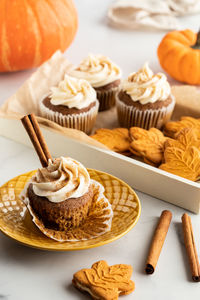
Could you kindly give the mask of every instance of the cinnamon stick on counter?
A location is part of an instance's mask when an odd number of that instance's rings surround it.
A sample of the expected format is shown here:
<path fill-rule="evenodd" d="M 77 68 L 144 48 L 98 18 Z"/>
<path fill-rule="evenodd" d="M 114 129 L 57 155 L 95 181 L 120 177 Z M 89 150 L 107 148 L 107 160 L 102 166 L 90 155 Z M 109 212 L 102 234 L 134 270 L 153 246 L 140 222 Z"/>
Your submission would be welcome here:
<path fill-rule="evenodd" d="M 161 215 L 157 226 L 155 231 L 154 235 L 149 252 L 146 264 L 146 266 L 145 270 L 148 275 L 152 274 L 155 270 L 157 263 L 159 257 L 168 231 L 171 221 L 172 217 L 172 213 L 170 211 L 166 210 L 164 210 Z"/>
<path fill-rule="evenodd" d="M 46 167 L 48 164 L 48 160 L 51 159 L 51 155 L 49 151 L 46 143 L 41 131 L 38 123 L 34 114 L 29 114 L 31 115 L 24 116 L 21 120 L 21 121 L 24 126 L 37 153 L 41 163 L 43 167 Z"/>
<path fill-rule="evenodd" d="M 182 217 L 182 225 L 184 236 L 184 240 L 187 253 L 189 260 L 191 272 L 193 281 L 198 282 L 200 281 L 200 266 L 199 262 L 196 248 L 194 238 L 192 225 L 190 216 L 188 216 L 185 212 Z"/>

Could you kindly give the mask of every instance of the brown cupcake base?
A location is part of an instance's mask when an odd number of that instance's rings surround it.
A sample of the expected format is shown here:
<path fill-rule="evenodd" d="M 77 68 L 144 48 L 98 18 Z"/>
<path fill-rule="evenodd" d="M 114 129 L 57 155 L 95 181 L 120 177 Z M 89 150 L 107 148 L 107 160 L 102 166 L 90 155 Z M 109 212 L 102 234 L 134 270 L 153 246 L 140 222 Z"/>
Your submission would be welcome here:
<path fill-rule="evenodd" d="M 64 112 L 62 106 L 58 106 L 58 111 L 56 111 L 56 107 L 55 106 L 53 111 L 52 107 L 47 107 L 45 102 L 41 100 L 40 107 L 40 116 L 52 121 L 64 127 L 69 128 L 80 130 L 86 133 L 86 134 L 90 134 L 94 126 L 96 119 L 98 111 L 99 106 L 99 102 L 97 100 L 94 102 L 84 110 L 79 110 L 72 108 L 73 109 L 66 108 L 65 107 Z"/>
<path fill-rule="evenodd" d="M 161 102 L 162 101 L 158 101 L 153 105 L 146 104 L 149 106 L 145 108 L 136 102 L 131 105 L 128 104 L 127 101 L 123 101 L 119 98 L 120 94 L 116 94 L 116 103 L 117 107 L 118 119 L 120 126 L 128 128 L 136 126 L 143 128 L 148 130 L 153 127 L 156 128 L 161 129 L 164 125 L 171 117 L 175 104 L 175 100 L 173 96 L 171 96 L 166 100 Z"/>
<path fill-rule="evenodd" d="M 80 109 L 74 108 L 76 107 L 70 108 L 69 107 L 62 105 L 55 105 L 51 104 L 51 100 L 48 96 L 42 101 L 44 106 L 48 108 L 48 109 L 52 111 L 61 113 L 63 115 L 67 115 L 80 114 L 86 112 L 87 112 L 92 108 L 96 106 L 96 101 L 93 102 L 88 106 L 84 108 Z"/>
<path fill-rule="evenodd" d="M 103 87 L 95 88 L 97 94 L 97 98 L 99 102 L 99 111 L 103 111 L 108 110 L 114 106 L 115 106 L 115 95 L 118 90 L 118 87 L 120 83 L 120 80 L 117 80 Z"/>
<path fill-rule="evenodd" d="M 33 186 L 31 183 L 28 188 L 27 193 L 29 199 L 30 205 L 35 213 L 42 221 L 46 228 L 54 229 L 55 230 L 64 231 L 80 226 L 87 216 L 92 202 L 93 197 L 93 193 L 92 186 L 90 186 L 88 192 L 81 197 L 77 198 L 71 198 L 61 202 L 57 203 L 50 202 L 46 197 L 41 197 L 36 195 L 33 190 Z"/>
<path fill-rule="evenodd" d="M 27 189 L 25 192 L 25 195 L 22 196 L 25 203 L 29 212 L 32 217 L 33 223 L 38 227 L 40 231 L 48 237 L 56 241 L 60 242 L 71 241 L 69 242 L 80 241 L 84 241 L 98 237 L 103 234 L 109 231 L 111 228 L 113 214 L 112 207 L 108 200 L 104 195 L 104 187 L 98 182 L 94 180 L 91 180 L 91 186 L 93 194 L 92 197 L 92 202 L 88 212 L 87 216 L 83 222 L 77 227 L 72 227 L 67 230 L 58 230 L 51 228 L 47 228 L 44 223 L 42 219 L 38 217 L 38 216 L 30 204 L 30 200 L 27 193 Z"/>

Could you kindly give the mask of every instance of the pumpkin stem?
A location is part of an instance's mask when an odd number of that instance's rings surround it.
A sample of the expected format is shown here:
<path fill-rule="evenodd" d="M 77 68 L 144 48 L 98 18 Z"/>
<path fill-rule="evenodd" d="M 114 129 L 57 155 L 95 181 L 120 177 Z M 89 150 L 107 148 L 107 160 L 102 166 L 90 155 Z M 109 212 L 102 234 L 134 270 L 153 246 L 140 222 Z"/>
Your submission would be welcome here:
<path fill-rule="evenodd" d="M 191 47 L 191 48 L 196 49 L 200 49 L 200 29 L 199 32 L 197 34 L 197 38 L 196 43 L 192 46 Z"/>

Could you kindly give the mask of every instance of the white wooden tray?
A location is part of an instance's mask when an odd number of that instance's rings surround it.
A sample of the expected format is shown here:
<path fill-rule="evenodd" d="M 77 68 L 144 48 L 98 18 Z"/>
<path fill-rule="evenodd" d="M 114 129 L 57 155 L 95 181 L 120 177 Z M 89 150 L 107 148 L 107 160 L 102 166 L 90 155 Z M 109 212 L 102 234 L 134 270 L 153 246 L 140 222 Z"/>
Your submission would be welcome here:
<path fill-rule="evenodd" d="M 49 148 L 53 156 L 57 157 L 62 155 L 65 156 L 70 156 L 82 162 L 85 166 L 107 172 L 116 176 L 128 183 L 133 188 L 173 204 L 184 208 L 198 214 L 200 213 L 200 184 L 180 177 L 161 170 L 131 158 L 112 152 L 112 151 L 100 149 L 69 138 L 57 133 L 51 131 L 51 130 L 42 128 L 43 133 Z M 16 120 L 2 119 L 0 121 L 0 135 L 6 137 L 23 144 L 32 147 L 29 139 L 20 121 Z"/>

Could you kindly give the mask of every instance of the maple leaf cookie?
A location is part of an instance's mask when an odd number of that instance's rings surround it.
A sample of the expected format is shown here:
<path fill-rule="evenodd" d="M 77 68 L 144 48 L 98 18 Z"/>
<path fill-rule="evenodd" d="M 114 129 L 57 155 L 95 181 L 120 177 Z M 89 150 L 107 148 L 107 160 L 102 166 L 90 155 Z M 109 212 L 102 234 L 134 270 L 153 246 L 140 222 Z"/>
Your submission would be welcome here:
<path fill-rule="evenodd" d="M 110 129 L 103 128 L 96 130 L 96 133 L 92 136 L 91 137 L 96 140 L 107 146 L 109 149 L 119 153 L 123 153 L 128 151 L 130 143 L 130 141 L 128 129 L 124 128 L 120 128 Z"/>
<path fill-rule="evenodd" d="M 200 176 L 200 146 L 199 131 L 194 128 L 183 128 L 176 136 L 176 140 L 170 140 L 166 142 L 164 148 L 165 148 L 164 153 L 164 163 L 160 165 L 160 169 L 167 171 L 174 174 L 185 178 L 190 180 L 195 181 L 199 180 Z"/>
<path fill-rule="evenodd" d="M 164 128 L 164 133 L 167 137 L 168 136 L 172 138 L 175 138 L 176 134 L 180 132 L 182 129 L 187 128 L 195 128 L 200 130 L 200 119 L 196 119 L 191 117 L 186 116 L 182 116 L 184 117 L 181 117 L 180 121 L 175 121 L 166 123 L 165 127 Z"/>
<path fill-rule="evenodd" d="M 106 300 L 117 300 L 119 295 L 125 295 L 129 294 L 133 291 L 135 287 L 134 282 L 130 280 L 133 271 L 131 265 L 120 264 L 109 266 L 106 261 L 101 261 L 97 262 L 92 265 L 91 269 L 83 269 L 79 271 L 74 274 L 72 282 L 79 290 L 88 292 L 92 297 L 93 299 Z"/>
<path fill-rule="evenodd" d="M 137 156 L 142 157 L 145 162 L 154 166 L 158 166 L 162 161 L 164 148 L 164 144 L 167 139 L 159 129 L 153 128 L 147 130 L 137 127 L 132 127 L 129 132 L 130 134 L 131 141 L 130 148 L 129 148 L 131 152 Z"/>

